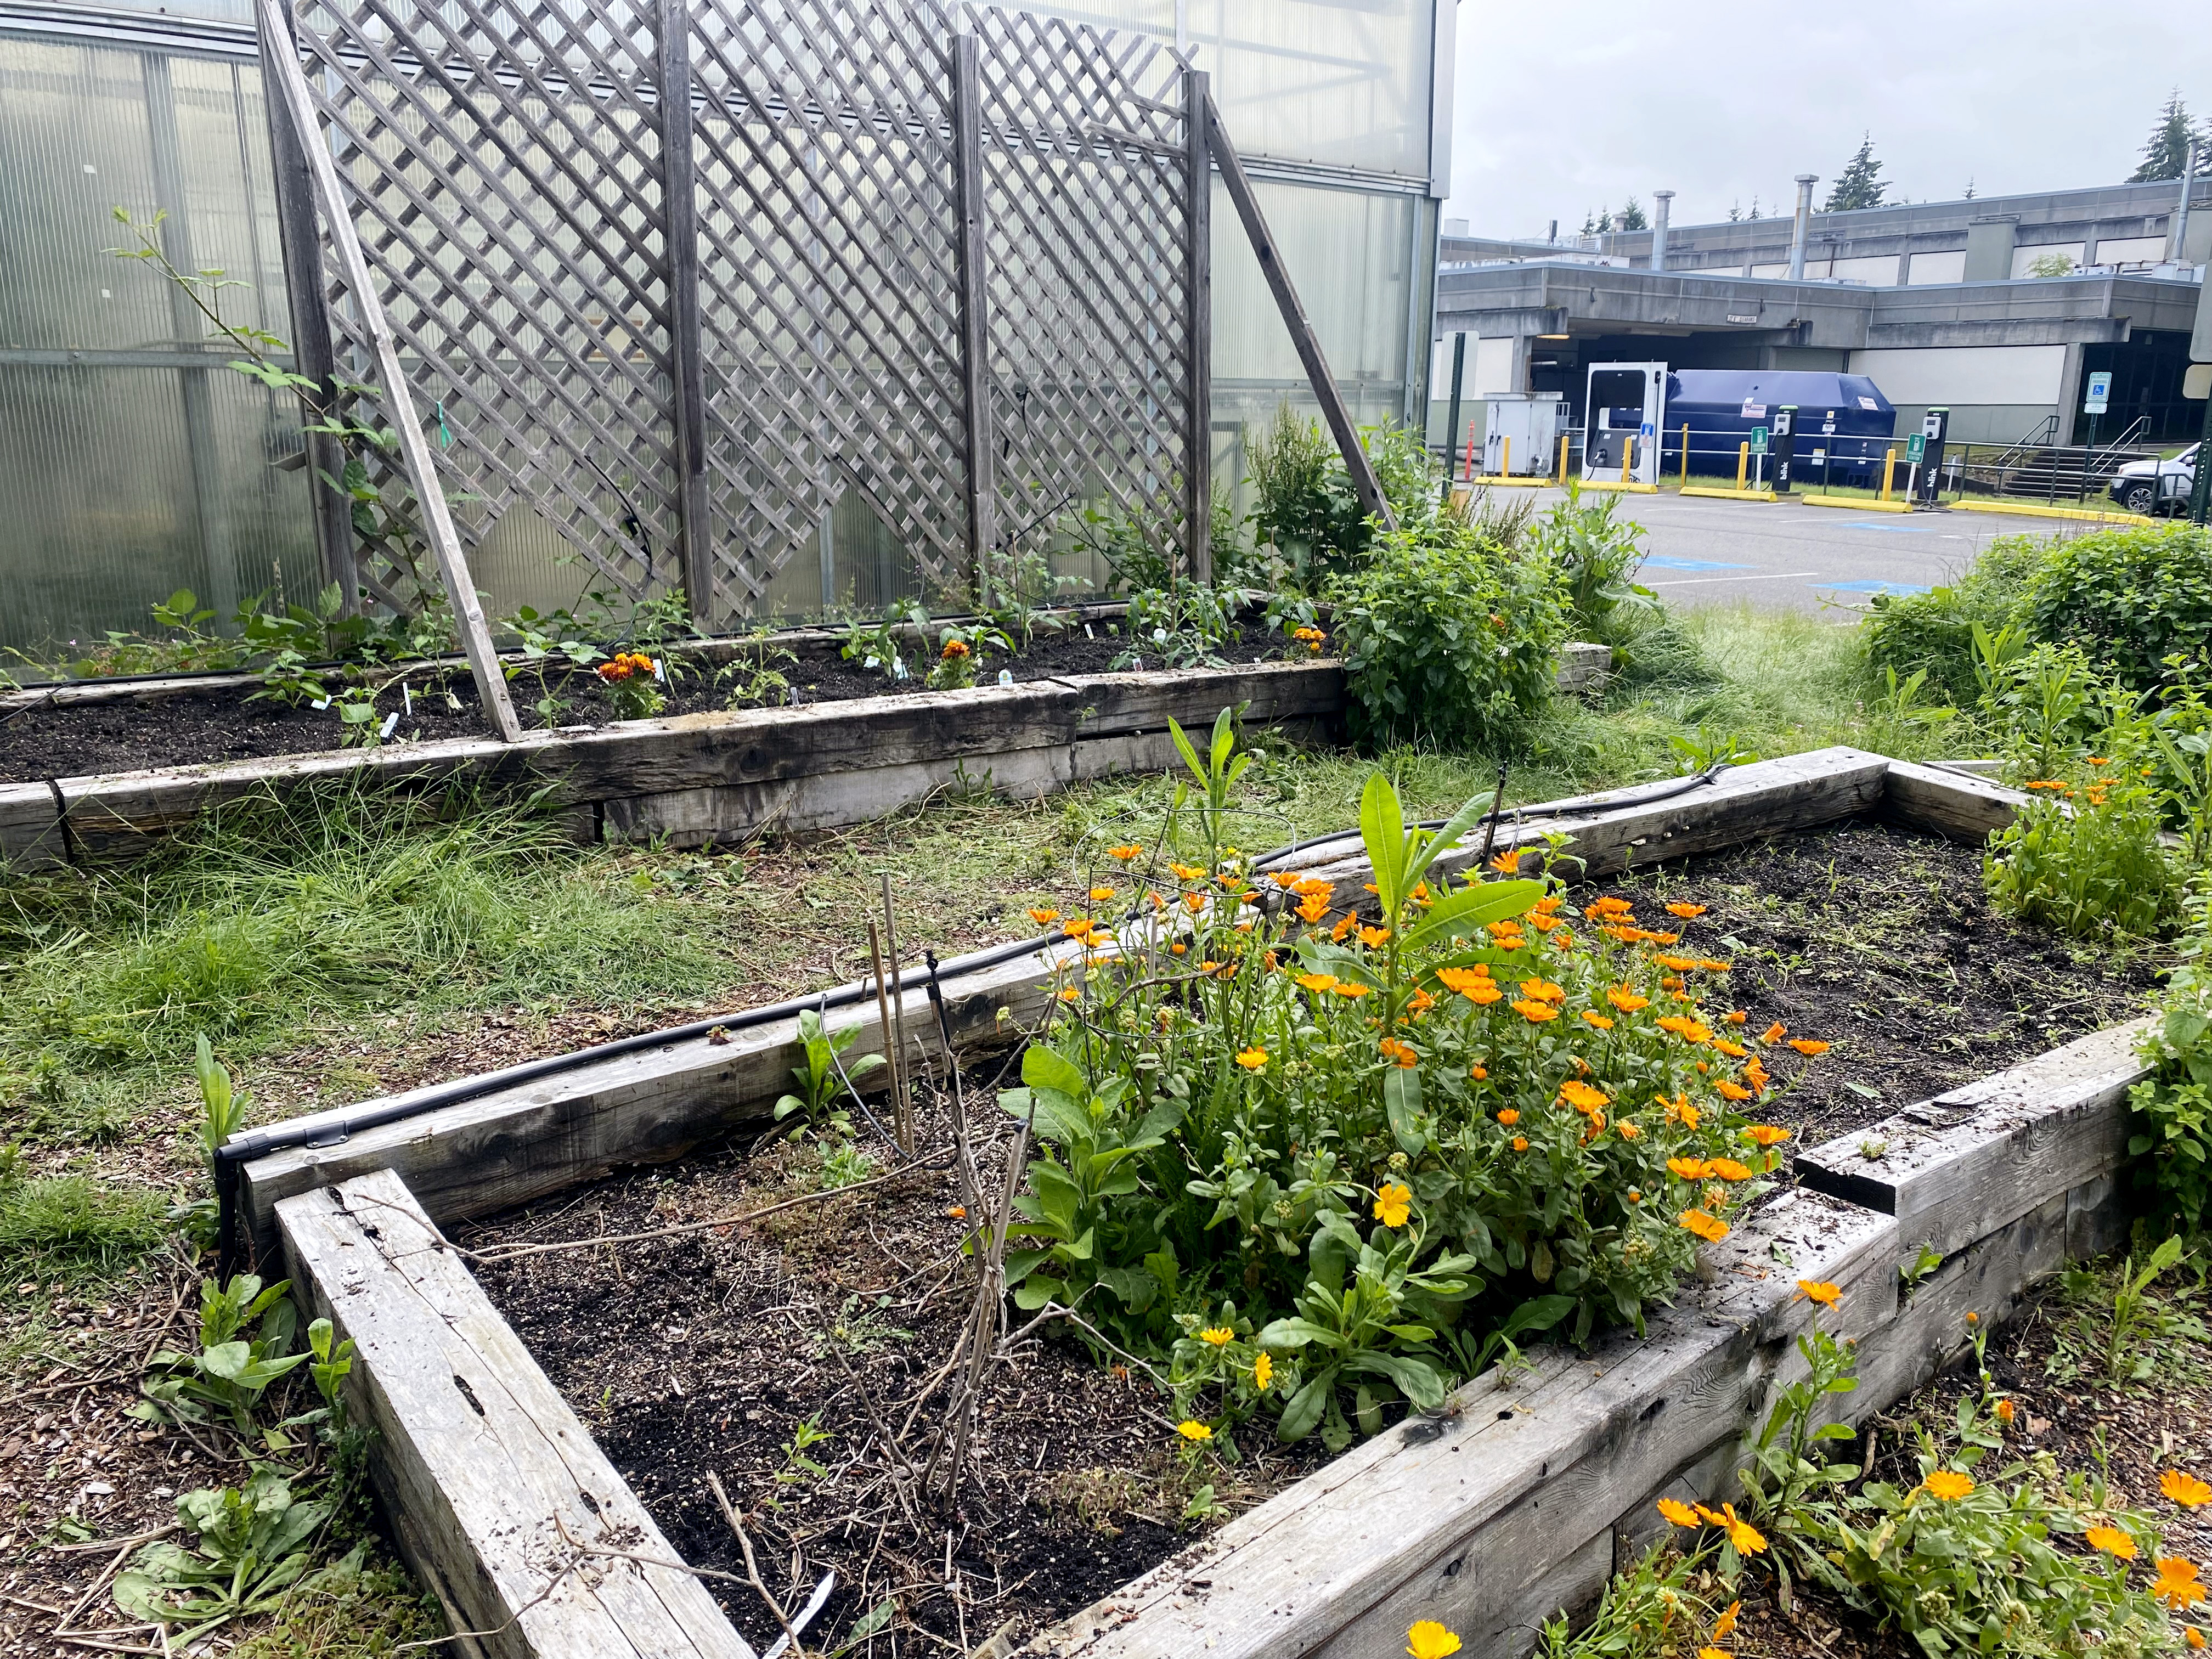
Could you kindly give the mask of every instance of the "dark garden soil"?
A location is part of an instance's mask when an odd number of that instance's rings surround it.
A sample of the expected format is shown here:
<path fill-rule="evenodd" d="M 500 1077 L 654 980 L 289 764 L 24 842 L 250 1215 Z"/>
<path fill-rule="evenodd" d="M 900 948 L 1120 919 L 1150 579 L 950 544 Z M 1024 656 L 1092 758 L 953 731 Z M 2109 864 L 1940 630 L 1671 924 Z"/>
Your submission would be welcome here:
<path fill-rule="evenodd" d="M 1207 1481 L 1224 1510 L 1245 1507 L 1325 1460 L 1316 1442 L 1285 1451 L 1256 1425 L 1237 1431 L 1237 1463 L 1184 1456 L 1165 1399 L 1139 1365 L 1100 1369 L 1071 1343 L 1024 1337 L 988 1375 L 958 1497 L 905 1510 L 893 1466 L 925 1466 L 946 1413 L 937 1379 L 975 1303 L 953 1171 L 917 1167 L 880 1188 L 802 1204 L 754 1223 L 476 1267 L 484 1287 L 689 1564 L 743 1574 L 742 1550 L 706 1484 L 716 1474 L 744 1517 L 769 1587 L 794 1612 L 831 1568 L 839 1582 L 807 1644 L 835 1651 L 873 1610 L 894 1602 L 900 1631 L 916 1626 L 966 1652 L 1009 1621 L 1023 1636 L 1090 1603 L 1189 1542 L 1200 1528 L 1182 1513 Z M 811 1147 L 783 1141 L 759 1152 L 735 1146 L 659 1170 L 615 1178 L 458 1238 L 470 1250 L 649 1230 L 750 1211 L 820 1188 L 820 1160 Z M 991 1091 L 1005 1081 L 996 1057 L 967 1078 L 985 1190 L 999 1190 L 1007 1149 Z M 778 1634 L 774 1614 L 744 1585 L 708 1582 L 757 1651 Z M 945 1113 L 917 1099 L 919 1121 L 942 1125 Z"/>
<path fill-rule="evenodd" d="M 1680 951 L 1730 962 L 1726 992 L 1714 991 L 1709 1006 L 1743 1008 L 1754 1033 L 1779 1020 L 1791 1035 L 1830 1043 L 1766 1109 L 1772 1119 L 1796 1130 L 1799 1148 L 1857 1131 L 1893 1112 L 2144 1012 L 2160 962 L 2145 950 L 2118 955 L 2008 918 L 1985 899 L 1979 848 L 1858 818 L 1784 838 L 1656 866 L 1592 888 L 1638 899 L 1641 925 L 1680 931 Z M 1705 915 L 1678 921 L 1659 908 L 1673 901 L 1705 905 Z"/>
<path fill-rule="evenodd" d="M 270 699 L 252 700 L 258 687 L 249 685 L 155 700 L 25 705 L 0 715 L 0 784 L 159 767 L 325 751 L 340 746 L 337 711 L 289 707 Z M 667 691 L 665 714 L 913 694 L 926 688 L 918 678 L 897 683 L 833 653 L 766 664 L 789 684 L 745 696 L 760 662 L 751 657 L 720 669 L 678 660 L 678 679 Z M 407 695 L 395 684 L 377 699 L 380 712 L 401 714 L 390 742 L 401 743 L 487 736 L 475 689 L 465 667 L 453 665 L 438 676 L 411 675 Z M 1017 683 L 1105 672 L 1132 642 L 1109 632 L 1115 623 L 1098 622 L 1058 634 L 1039 634 L 1029 649 L 1012 657 L 987 654 L 978 672 L 979 684 L 994 684 L 1002 669 Z M 562 728 L 589 729 L 619 719 L 601 680 L 588 671 L 552 682 L 550 694 L 567 705 L 553 722 Z M 1242 664 L 1284 657 L 1284 637 L 1249 623 L 1218 649 L 1221 660 Z M 526 672 L 509 687 L 525 729 L 544 725 L 535 706 L 546 691 Z M 1139 653 L 1145 667 L 1165 665 Z"/>

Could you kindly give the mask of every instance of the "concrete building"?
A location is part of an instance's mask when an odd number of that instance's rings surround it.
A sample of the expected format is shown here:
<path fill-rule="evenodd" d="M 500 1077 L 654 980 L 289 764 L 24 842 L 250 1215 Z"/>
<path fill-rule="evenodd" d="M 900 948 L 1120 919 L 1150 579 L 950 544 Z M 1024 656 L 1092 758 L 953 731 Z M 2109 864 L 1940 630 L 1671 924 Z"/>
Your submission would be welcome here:
<path fill-rule="evenodd" d="M 1579 409 L 1584 367 L 1604 361 L 1666 361 L 1674 367 L 1825 369 L 1870 375 L 1898 407 L 1900 432 L 1933 403 L 1950 406 L 1954 438 L 1974 442 L 2082 441 L 2081 389 L 2087 374 L 2109 370 L 2115 380 L 2100 435 L 2112 438 L 2140 421 L 2142 441 L 2183 441 L 2196 435 L 2203 411 L 2180 397 L 2189 331 L 2212 241 L 2212 178 L 2195 179 L 2185 215 L 2179 181 L 1809 216 L 1801 246 L 1790 216 L 1650 230 L 1554 243 L 1456 236 L 1450 221 L 1440 245 L 1437 316 L 1441 370 L 1432 382 L 1431 434 L 1441 442 L 1452 335 L 1469 334 L 1463 391 L 1560 391 Z"/>

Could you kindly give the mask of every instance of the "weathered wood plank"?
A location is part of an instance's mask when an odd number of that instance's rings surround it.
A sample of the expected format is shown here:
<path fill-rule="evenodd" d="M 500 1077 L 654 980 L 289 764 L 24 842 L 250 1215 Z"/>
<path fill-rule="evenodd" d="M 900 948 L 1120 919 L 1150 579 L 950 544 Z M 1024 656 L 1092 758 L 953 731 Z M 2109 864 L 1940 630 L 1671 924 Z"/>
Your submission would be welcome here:
<path fill-rule="evenodd" d="M 1891 761 L 1878 811 L 1885 820 L 1966 841 L 1978 841 L 2009 825 L 2029 796 L 1990 781 L 1919 763 Z"/>
<path fill-rule="evenodd" d="M 1227 670 L 1203 669 L 1133 672 L 1072 677 L 1059 683 L 1082 690 L 1083 714 L 1077 728 L 1079 737 L 1100 737 L 1128 732 L 1163 730 L 1170 715 L 1188 729 L 1200 721 L 1209 727 L 1220 708 L 1249 703 L 1243 718 L 1247 726 L 1261 726 L 1297 716 L 1341 716 L 1346 686 L 1341 665 L 1332 659 L 1315 661 L 1243 665 Z"/>
<path fill-rule="evenodd" d="M 788 1087 L 789 1068 L 804 1062 L 794 1018 L 730 1035 L 720 1045 L 703 1036 L 632 1053 L 317 1145 L 279 1152 L 246 1164 L 240 1173 L 243 1212 L 259 1248 L 266 1248 L 277 1203 L 307 1190 L 387 1167 L 398 1172 L 428 1212 L 442 1224 L 496 1212 L 592 1179 L 624 1165 L 667 1160 L 716 1135 L 768 1121 L 771 1103 Z M 1042 1014 L 1057 973 L 1081 957 L 1081 949 L 1063 940 L 1030 956 L 942 982 L 955 1043 L 980 1045 L 1009 1039 Z M 852 1055 L 884 1052 L 884 1043 L 873 997 L 827 1015 L 827 1029 L 860 1031 Z M 908 970 L 902 1012 L 909 1042 L 934 1052 L 939 1046 L 925 986 Z M 416 1091 L 296 1121 L 303 1131 L 341 1137 L 348 1117 L 428 1093 Z M 881 1087 L 881 1071 L 863 1089 Z"/>
<path fill-rule="evenodd" d="M 1796 1276 L 1828 1278 L 1856 1288 L 1886 1282 L 1895 1252 L 1893 1223 L 1850 1206 L 1807 1194 L 1751 1218 L 1705 1261 L 1713 1278 L 1652 1322 L 1648 1340 L 1619 1332 L 1585 1358 L 1540 1350 L 1532 1367 L 1507 1378 L 1492 1372 L 1462 1389 L 1447 1414 L 1411 1420 L 1373 1439 L 1033 1643 L 1026 1652 L 1066 1659 L 1164 1659 L 1201 1651 L 1226 1659 L 1363 1658 L 1398 1650 L 1411 1620 L 1435 1617 L 1461 1632 L 1503 1632 L 1557 1607 L 1554 1592 L 1612 1559 L 1612 1529 L 1625 1498 L 1665 1480 L 1763 1400 L 1773 1352 L 1796 1326 Z M 1752 1276 L 1778 1245 L 1801 1264 L 1790 1276 Z"/>
<path fill-rule="evenodd" d="M 1798 1155 L 1793 1164 L 1799 1182 L 1897 1218 L 1902 1247 L 1914 1252 L 1924 1243 L 1946 1255 L 2040 1205 L 2117 1168 L 2125 1153 L 2128 1089 L 2149 1073 L 2134 1050 L 2147 1019 L 2098 1032 Z"/>
<path fill-rule="evenodd" d="M 52 868 L 68 863 L 68 852 L 52 789 L 44 782 L 0 786 L 0 864 L 21 872 Z"/>
<path fill-rule="evenodd" d="M 357 1346 L 347 1395 L 360 1420 L 374 1429 L 372 1474 L 410 1565 L 497 1657 L 756 1659 L 698 1580 L 687 1572 L 588 1552 L 596 1545 L 665 1563 L 679 1562 L 674 1548 L 395 1175 L 385 1170 L 289 1199 L 278 1211 L 295 1290 Z"/>

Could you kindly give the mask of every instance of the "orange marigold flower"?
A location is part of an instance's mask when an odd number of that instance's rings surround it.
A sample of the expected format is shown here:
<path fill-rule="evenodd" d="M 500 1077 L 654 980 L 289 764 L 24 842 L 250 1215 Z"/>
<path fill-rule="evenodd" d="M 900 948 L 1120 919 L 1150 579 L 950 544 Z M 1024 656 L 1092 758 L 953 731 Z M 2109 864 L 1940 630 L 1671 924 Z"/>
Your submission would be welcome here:
<path fill-rule="evenodd" d="M 1188 911 L 1194 915 L 1200 914 L 1205 908 L 1207 902 L 1204 894 L 1194 891 L 1186 893 L 1182 896 L 1182 901 Z"/>
<path fill-rule="evenodd" d="M 1730 1230 L 1724 1222 L 1700 1209 L 1692 1208 L 1683 1212 L 1678 1218 L 1678 1224 L 1708 1242 L 1717 1243 L 1727 1237 Z"/>
<path fill-rule="evenodd" d="M 1495 854 L 1490 860 L 1491 866 L 1494 871 L 1509 875 L 1516 872 L 1522 854 L 1518 849 L 1509 848 Z"/>
<path fill-rule="evenodd" d="M 1620 986 L 1608 988 L 1607 994 L 1607 1000 L 1621 1013 L 1633 1013 L 1649 1006 L 1649 999 L 1638 994 L 1631 987 Z"/>
<path fill-rule="evenodd" d="M 1106 848 L 1108 856 L 1124 862 L 1131 861 L 1141 856 L 1145 850 L 1140 844 L 1128 843 Z"/>
<path fill-rule="evenodd" d="M 1310 924 L 1320 922 L 1325 916 L 1329 907 L 1328 896 L 1324 894 L 1311 894 L 1302 898 L 1297 907 L 1297 913 L 1302 919 Z"/>
<path fill-rule="evenodd" d="M 1033 907 L 1028 910 L 1028 914 L 1033 921 L 1040 926 L 1048 926 L 1059 919 L 1060 913 L 1054 908 Z"/>
<path fill-rule="evenodd" d="M 1713 1041 L 1713 1046 L 1717 1051 L 1731 1058 L 1742 1059 L 1750 1052 L 1741 1045 L 1724 1037 L 1716 1036 Z"/>
<path fill-rule="evenodd" d="M 1058 994 L 1059 999 L 1066 1002 L 1074 1002 L 1079 1000 L 1082 994 L 1079 987 L 1071 986 L 1062 988 Z"/>
<path fill-rule="evenodd" d="M 1765 1539 L 1754 1528 L 1737 1516 L 1731 1504 L 1724 1504 L 1723 1509 L 1729 1540 L 1741 1554 L 1752 1554 L 1764 1552 L 1767 1547 Z"/>
<path fill-rule="evenodd" d="M 1779 1126 L 1763 1124 L 1754 1124 L 1747 1127 L 1744 1132 L 1747 1136 L 1762 1148 L 1771 1147 L 1790 1139 L 1792 1132 Z"/>
<path fill-rule="evenodd" d="M 1668 1160 L 1667 1166 L 1670 1173 L 1685 1181 L 1694 1182 L 1703 1180 L 1707 1171 L 1704 1160 L 1678 1156 Z"/>
<path fill-rule="evenodd" d="M 1551 915 L 1530 913 L 1527 918 L 1528 924 L 1543 933 L 1549 933 L 1561 926 L 1559 919 Z"/>
<path fill-rule="evenodd" d="M 1089 890 L 1088 896 L 1093 902 L 1103 902 L 1110 900 L 1115 896 L 1116 890 L 1110 886 L 1094 886 Z"/>
<path fill-rule="evenodd" d="M 1532 1023 L 1541 1023 L 1552 1020 L 1558 1017 L 1559 1010 L 1547 1004 L 1530 1000 L 1515 1000 L 1510 1006 L 1525 1019 Z"/>
<path fill-rule="evenodd" d="M 1708 906 L 1682 902 L 1667 903 L 1665 908 L 1669 914 L 1683 919 L 1691 919 L 1706 913 Z"/>
<path fill-rule="evenodd" d="M 970 654 L 970 647 L 963 641 L 957 639 L 946 641 L 942 650 L 942 657 L 951 661 Z"/>
<path fill-rule="evenodd" d="M 1203 880 L 1207 873 L 1203 868 L 1170 860 L 1169 866 L 1170 872 L 1184 883 Z"/>
<path fill-rule="evenodd" d="M 1519 1152 L 1522 1152 L 1528 1149 L 1529 1143 L 1525 1136 L 1516 1136 L 1511 1143 L 1513 1150 Z"/>
<path fill-rule="evenodd" d="M 1419 1054 L 1413 1048 L 1393 1037 L 1382 1038 L 1379 1046 L 1381 1053 L 1401 1068 L 1412 1068 L 1419 1063 Z"/>
<path fill-rule="evenodd" d="M 1689 1505 L 1670 1498 L 1662 1498 L 1657 1501 L 1656 1506 L 1662 1517 L 1675 1527 L 1687 1528 L 1699 1526 L 1701 1522 L 1697 1511 Z"/>
<path fill-rule="evenodd" d="M 2185 1558 L 2169 1557 L 2157 1559 L 2157 1577 L 2151 1588 L 2152 1595 L 2176 1611 L 2185 1610 L 2205 1600 L 2206 1594 L 2197 1565 Z"/>
<path fill-rule="evenodd" d="M 1840 1288 L 1832 1282 L 1799 1279 L 1797 1283 L 1799 1294 L 1808 1299 L 1832 1310 L 1838 1309 L 1840 1295 Z"/>
<path fill-rule="evenodd" d="M 1776 1021 L 1762 1035 L 1760 1040 L 1762 1043 L 1770 1045 L 1781 1041 L 1785 1036 L 1787 1029 L 1781 1022 Z"/>
<path fill-rule="evenodd" d="M 1686 1016 L 1673 1015 L 1661 1017 L 1656 1023 L 1660 1028 L 1674 1033 L 1691 1044 L 1700 1044 L 1708 1041 L 1711 1034 L 1709 1028 L 1698 1019 Z"/>
<path fill-rule="evenodd" d="M 1699 958 L 1696 965 L 1704 971 L 1718 974 L 1726 974 L 1733 971 L 1730 963 L 1711 958 Z"/>
<path fill-rule="evenodd" d="M 1826 1053 L 1830 1045 L 1825 1042 L 1811 1039 L 1796 1038 L 1790 1040 L 1788 1045 L 1801 1054 L 1808 1056 L 1816 1056 Z"/>
<path fill-rule="evenodd" d="M 1706 1173 L 1712 1177 L 1726 1182 L 1736 1182 L 1749 1179 L 1753 1172 L 1741 1162 L 1723 1158 L 1716 1158 L 1706 1161 Z"/>
<path fill-rule="evenodd" d="M 1723 1097 L 1733 1102 L 1741 1102 L 1753 1098 L 1753 1091 L 1727 1079 L 1721 1079 L 1717 1082 L 1716 1088 Z"/>
<path fill-rule="evenodd" d="M 1404 1184 L 1386 1182 L 1377 1191 L 1372 1215 L 1387 1227 L 1395 1229 L 1405 1224 L 1410 1214 L 1411 1188 Z"/>
<path fill-rule="evenodd" d="M 1331 929 L 1329 936 L 1334 942 L 1342 942 L 1356 922 L 1356 916 L 1347 912 Z"/>
<path fill-rule="evenodd" d="M 2137 1547 L 2133 1538 L 2124 1531 L 2108 1526 L 2094 1526 L 2086 1529 L 2083 1539 L 2094 1548 L 2123 1560 L 2133 1560 L 2137 1553 Z"/>
<path fill-rule="evenodd" d="M 2161 1474 L 2159 1485 L 2160 1493 L 2171 1501 L 2188 1508 L 2196 1509 L 2212 1503 L 2212 1486 L 2194 1476 L 2178 1470 L 2168 1469 Z"/>
<path fill-rule="evenodd" d="M 1591 1011 L 1583 1011 L 1580 1017 L 1583 1021 L 1601 1030 L 1610 1030 L 1615 1022 L 1611 1018 Z"/>
<path fill-rule="evenodd" d="M 1521 1115 L 1516 1109 L 1508 1108 L 1500 1110 L 1497 1115 L 1497 1121 L 1502 1125 L 1509 1127 L 1517 1123 Z"/>
<path fill-rule="evenodd" d="M 1370 994 L 1370 987 L 1354 982 L 1340 981 L 1331 988 L 1332 994 L 1345 998 L 1356 1000 Z"/>
<path fill-rule="evenodd" d="M 1560 1098 L 1578 1111 L 1592 1114 L 1610 1103 L 1610 1097 L 1604 1091 L 1578 1080 L 1570 1079 L 1560 1085 Z"/>
<path fill-rule="evenodd" d="M 1249 1070 L 1256 1072 L 1265 1066 L 1267 1057 L 1267 1050 L 1263 1048 L 1254 1046 L 1238 1051 L 1235 1056 L 1236 1063 Z"/>
<path fill-rule="evenodd" d="M 1697 968 L 1699 964 L 1699 959 L 1659 953 L 1654 959 L 1662 966 L 1674 973 L 1682 973 Z"/>
<path fill-rule="evenodd" d="M 1362 924 L 1357 930 L 1362 944 L 1370 948 L 1379 948 L 1391 938 L 1391 930 L 1386 927 L 1369 927 Z"/>
<path fill-rule="evenodd" d="M 1974 1490 L 1976 1484 L 1970 1476 L 1958 1470 L 1940 1469 L 1929 1474 L 1922 1484 L 1930 1495 L 1943 1502 L 1954 1502 L 1964 1498 Z"/>
<path fill-rule="evenodd" d="M 1437 970 L 1436 977 L 1448 990 L 1463 994 L 1469 994 L 1479 986 L 1490 983 L 1487 968 L 1480 965 L 1471 968 L 1443 968 Z"/>
<path fill-rule="evenodd" d="M 1632 902 L 1616 896 L 1607 896 L 1601 897 L 1584 908 L 1583 912 L 1586 918 L 1595 921 L 1632 915 L 1633 907 Z"/>
<path fill-rule="evenodd" d="M 1524 996 L 1533 1000 L 1557 1004 L 1565 1002 L 1566 994 L 1561 987 L 1540 978 L 1522 981 L 1519 988 Z"/>
<path fill-rule="evenodd" d="M 1519 924 L 1511 918 L 1486 924 L 1486 930 L 1506 949 L 1516 948 L 1525 942 Z"/>
<path fill-rule="evenodd" d="M 1316 994 L 1325 993 L 1335 988 L 1339 982 L 1335 975 L 1326 974 L 1307 973 L 1296 975 L 1296 982 L 1304 988 Z"/>

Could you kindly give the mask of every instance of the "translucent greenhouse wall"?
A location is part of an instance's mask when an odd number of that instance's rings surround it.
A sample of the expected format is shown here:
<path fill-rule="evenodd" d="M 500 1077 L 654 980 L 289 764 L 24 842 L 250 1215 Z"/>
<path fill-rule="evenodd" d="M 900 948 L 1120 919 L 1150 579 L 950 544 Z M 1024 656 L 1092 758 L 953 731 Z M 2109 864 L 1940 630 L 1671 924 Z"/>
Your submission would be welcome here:
<path fill-rule="evenodd" d="M 12 278 L 0 295 L 0 647 L 41 648 L 148 625 L 148 605 L 183 586 L 220 610 L 277 585 L 295 598 L 319 584 L 295 407 L 222 366 L 232 357 L 149 268 L 106 252 L 128 238 L 110 210 L 166 210 L 171 258 L 251 284 L 225 292 L 228 312 L 280 336 L 289 332 L 264 111 L 246 0 L 107 0 L 97 11 L 52 3 L 19 11 L 0 0 L 0 260 Z M 1442 117 L 1436 46 L 1450 36 L 1433 0 L 1110 0 L 1029 9 L 1154 37 L 1187 52 L 1206 70 L 1340 384 L 1362 423 L 1403 417 L 1426 406 Z M 1243 478 L 1244 430 L 1264 424 L 1281 403 L 1314 410 L 1297 356 L 1219 181 L 1213 201 L 1213 449 L 1217 480 Z M 874 514 L 846 506 L 827 516 L 817 567 L 787 567 L 775 599 L 793 611 L 818 611 L 825 596 L 884 604 L 905 593 Z M 574 599 L 559 533 L 534 514 L 511 514 L 480 550 L 479 575 L 499 610 Z"/>

